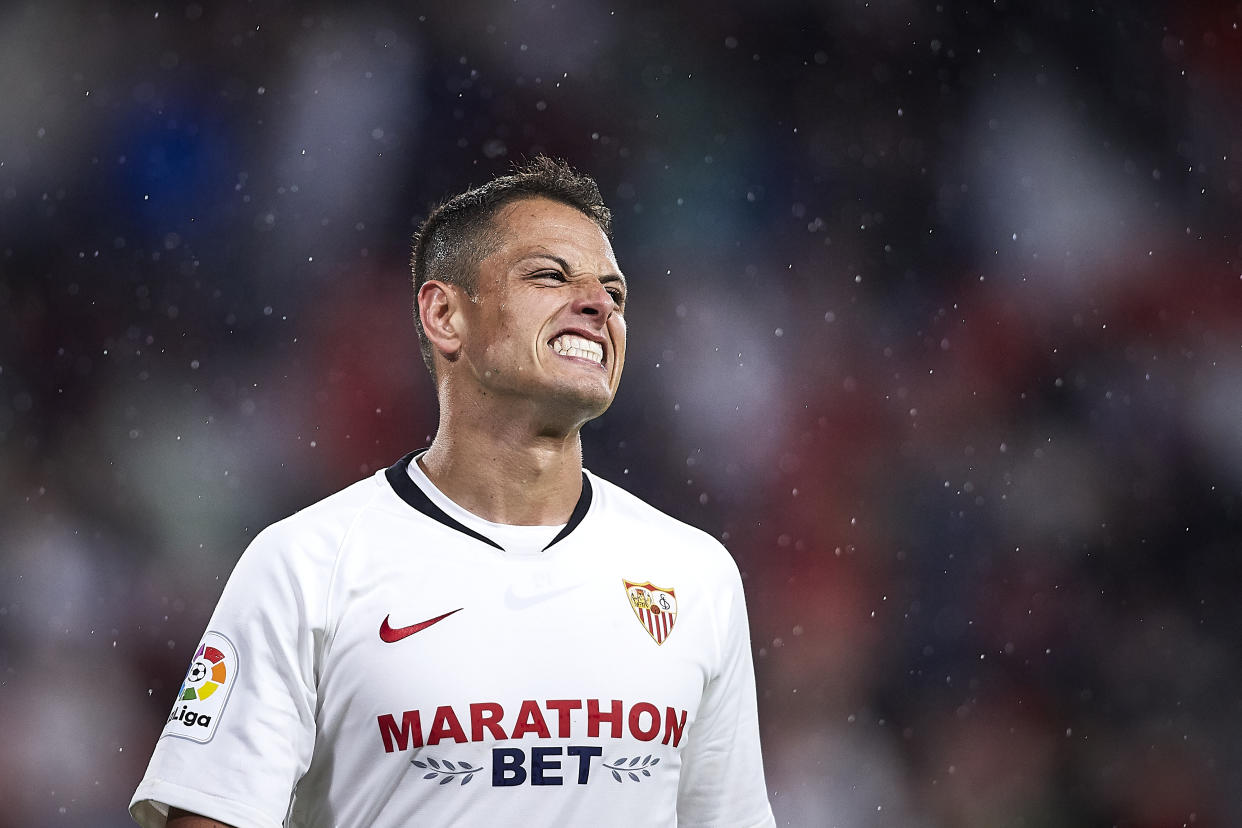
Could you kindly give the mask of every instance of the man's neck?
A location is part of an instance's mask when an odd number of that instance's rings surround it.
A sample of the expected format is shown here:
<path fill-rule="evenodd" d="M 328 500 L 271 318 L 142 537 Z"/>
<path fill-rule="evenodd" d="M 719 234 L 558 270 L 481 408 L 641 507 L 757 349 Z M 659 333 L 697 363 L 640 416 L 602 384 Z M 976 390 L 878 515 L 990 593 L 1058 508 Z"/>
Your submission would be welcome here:
<path fill-rule="evenodd" d="M 458 505 L 489 521 L 513 525 L 555 525 L 567 522 L 581 494 L 582 466 L 581 444 L 578 430 L 563 436 L 541 436 L 519 433 L 513 425 L 492 430 L 456 427 L 453 418 L 442 418 L 440 428 L 428 451 L 419 458 L 420 466 L 435 486 Z"/>

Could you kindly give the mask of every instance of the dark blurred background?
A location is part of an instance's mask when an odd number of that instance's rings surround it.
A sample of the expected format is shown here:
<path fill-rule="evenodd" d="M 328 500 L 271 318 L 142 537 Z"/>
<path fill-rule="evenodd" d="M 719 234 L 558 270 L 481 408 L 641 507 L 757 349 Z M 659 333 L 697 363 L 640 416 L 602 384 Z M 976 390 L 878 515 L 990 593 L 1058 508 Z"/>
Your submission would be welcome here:
<path fill-rule="evenodd" d="M 1242 496 L 1242 6 L 1236 3 L 920 2 L 476 2 L 335 6 L 232 0 L 220 3 L 7 3 L 0 12 L 0 802 L 3 826 L 119 826 L 200 632 L 237 557 L 258 529 L 428 443 L 437 415 L 410 319 L 408 236 L 434 202 L 543 151 L 595 174 L 616 215 L 616 250 L 631 284 L 629 365 L 614 409 L 583 432 L 588 467 L 726 541 L 747 578 L 770 796 L 780 824 L 798 826 L 1221 826 L 1242 824 L 1242 571 L 1238 551 Z"/>

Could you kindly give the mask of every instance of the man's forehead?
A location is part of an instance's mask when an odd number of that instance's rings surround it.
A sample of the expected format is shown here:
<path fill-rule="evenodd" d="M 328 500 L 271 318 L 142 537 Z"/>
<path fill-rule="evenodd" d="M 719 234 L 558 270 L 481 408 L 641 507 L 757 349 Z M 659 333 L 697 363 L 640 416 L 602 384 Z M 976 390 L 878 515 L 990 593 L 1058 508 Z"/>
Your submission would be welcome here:
<path fill-rule="evenodd" d="M 493 225 L 499 237 L 500 244 L 488 258 L 495 257 L 515 265 L 528 260 L 541 259 L 557 263 L 569 272 L 586 270 L 604 273 L 624 282 L 611 242 L 601 227 L 589 216 L 574 206 L 541 196 L 522 197 L 506 205 L 494 218 Z"/>
<path fill-rule="evenodd" d="M 543 261 L 556 264 L 568 273 L 583 271 L 595 272 L 602 277 L 609 277 L 624 282 L 625 278 L 616 262 L 611 246 L 607 248 L 606 262 L 584 260 L 573 251 L 564 249 L 554 244 L 550 245 L 540 242 L 533 242 L 515 250 L 513 260 L 515 264 L 531 261 Z"/>
<path fill-rule="evenodd" d="M 496 216 L 496 224 L 504 229 L 531 232 L 536 231 L 550 235 L 583 233 L 599 239 L 610 246 L 607 236 L 597 223 L 586 213 L 574 206 L 542 196 L 534 196 L 521 198 L 504 206 Z"/>
<path fill-rule="evenodd" d="M 615 264 L 615 253 L 609 239 L 600 227 L 589 217 L 572 207 L 565 207 L 570 212 L 560 215 L 538 215 L 526 220 L 519 216 L 503 218 L 497 223 L 511 257 L 525 257 L 539 255 L 558 256 L 568 258 L 602 255 Z"/>

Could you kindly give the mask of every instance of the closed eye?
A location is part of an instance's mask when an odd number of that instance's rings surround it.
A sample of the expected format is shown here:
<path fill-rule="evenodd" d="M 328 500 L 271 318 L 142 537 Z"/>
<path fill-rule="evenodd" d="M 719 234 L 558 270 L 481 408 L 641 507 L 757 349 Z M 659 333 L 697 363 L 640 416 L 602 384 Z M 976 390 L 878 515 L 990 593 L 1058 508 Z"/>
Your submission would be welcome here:
<path fill-rule="evenodd" d="M 558 283 L 568 283 L 569 279 L 561 270 L 542 270 L 525 277 L 529 280 L 548 280 Z M 623 308 L 625 304 L 626 294 L 624 287 L 614 280 L 610 280 L 605 287 L 614 304 L 619 308 Z"/>

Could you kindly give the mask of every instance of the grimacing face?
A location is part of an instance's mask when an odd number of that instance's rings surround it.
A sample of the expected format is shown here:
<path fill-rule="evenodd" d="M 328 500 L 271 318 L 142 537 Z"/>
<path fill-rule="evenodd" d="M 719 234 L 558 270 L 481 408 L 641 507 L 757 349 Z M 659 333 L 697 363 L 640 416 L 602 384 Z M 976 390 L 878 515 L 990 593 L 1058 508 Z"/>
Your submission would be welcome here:
<path fill-rule="evenodd" d="M 478 292 L 464 311 L 467 333 L 463 340 L 462 354 L 485 393 L 516 397 L 580 424 L 603 413 L 611 403 L 620 381 L 626 350 L 625 300 L 627 287 L 608 238 L 594 221 L 573 207 L 545 198 L 524 198 L 505 206 L 495 218 L 503 240 L 479 265 Z"/>

